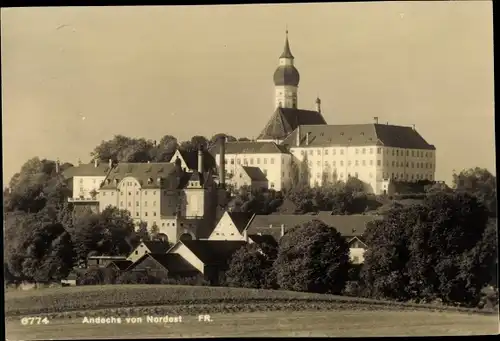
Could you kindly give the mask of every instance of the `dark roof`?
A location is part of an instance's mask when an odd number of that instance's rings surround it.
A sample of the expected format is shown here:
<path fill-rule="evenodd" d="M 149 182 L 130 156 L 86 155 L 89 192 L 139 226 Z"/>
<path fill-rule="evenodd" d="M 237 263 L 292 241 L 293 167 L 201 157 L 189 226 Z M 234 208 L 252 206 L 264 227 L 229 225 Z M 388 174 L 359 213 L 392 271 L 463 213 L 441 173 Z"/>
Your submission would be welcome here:
<path fill-rule="evenodd" d="M 199 271 L 181 256 L 177 254 L 147 254 L 155 260 L 170 272 L 173 273 L 189 272 L 194 271 Z"/>
<path fill-rule="evenodd" d="M 256 215 L 249 225 L 248 234 L 254 234 L 258 233 L 271 235 L 278 240 L 281 235 L 281 225 L 284 224 L 285 228 L 285 232 L 294 227 L 313 220 L 321 220 L 327 225 L 335 227 L 339 233 L 346 237 L 361 236 L 365 231 L 368 223 L 382 218 L 381 217 L 372 215 L 331 215 L 330 212 L 325 213 L 321 212 L 317 215 L 300 215 L 296 214 L 276 215 Z"/>
<path fill-rule="evenodd" d="M 288 108 L 282 108 L 278 107 L 262 131 L 258 138 L 259 139 L 284 139 L 288 136 L 300 125 L 313 125 L 326 126 L 326 122 L 321 113 L 316 111 Z"/>
<path fill-rule="evenodd" d="M 106 176 L 110 168 L 108 163 L 98 163 L 97 168 L 93 162 L 88 164 L 83 164 L 71 167 L 62 172 L 63 178 L 67 179 L 71 178 L 75 176 Z"/>
<path fill-rule="evenodd" d="M 247 226 L 249 222 L 253 219 L 255 215 L 254 213 L 246 212 L 227 212 L 228 216 L 229 216 L 240 233 L 242 233 Z"/>
<path fill-rule="evenodd" d="M 300 79 L 300 75 L 298 71 L 295 66 L 291 65 L 280 65 L 275 71 L 273 75 L 273 80 L 275 85 L 278 86 L 289 85 L 294 86 L 298 86 Z"/>
<path fill-rule="evenodd" d="M 284 198 L 283 202 L 278 209 L 278 211 L 272 214 L 295 214 L 298 209 L 298 207 L 293 201 L 288 198 Z"/>
<path fill-rule="evenodd" d="M 152 252 L 150 253 L 159 254 L 164 254 L 169 250 L 171 246 L 168 242 L 162 241 L 143 241 L 142 243 Z"/>
<path fill-rule="evenodd" d="M 225 145 L 225 154 L 244 154 L 271 153 L 275 154 L 282 153 L 288 153 L 286 148 L 273 142 L 267 142 L 245 141 L 235 141 L 233 142 L 227 142 Z M 220 153 L 220 149 L 218 146 L 214 146 L 211 150 L 216 154 Z"/>
<path fill-rule="evenodd" d="M 273 235 L 267 234 L 252 234 L 247 237 L 250 239 L 255 243 L 258 244 L 267 244 L 271 246 L 277 246 L 278 244 L 276 240 Z"/>
<path fill-rule="evenodd" d="M 174 179 L 175 173 L 175 164 L 163 162 L 165 163 L 119 163 L 112 169 L 101 188 L 104 189 L 116 189 L 118 184 L 126 177 L 133 177 L 138 180 L 142 188 L 167 188 L 171 184 L 175 183 Z M 159 178 L 161 182 L 157 182 Z"/>
<path fill-rule="evenodd" d="M 109 263 L 107 267 L 115 266 L 117 268 L 122 271 L 127 269 L 129 266 L 133 264 L 133 262 L 128 260 L 116 260 L 114 261 Z"/>
<path fill-rule="evenodd" d="M 295 59 L 294 58 L 294 56 L 292 55 L 289 43 L 288 36 L 288 31 L 286 32 L 286 36 L 285 43 L 283 52 L 280 57 L 281 58 Z"/>
<path fill-rule="evenodd" d="M 203 240 L 192 240 L 190 241 L 183 241 L 182 243 L 198 257 L 205 265 L 211 265 L 227 263 L 227 262 L 235 252 L 247 243 L 244 241 L 225 241 Z"/>
<path fill-rule="evenodd" d="M 267 182 L 268 180 L 266 176 L 259 167 L 242 166 L 242 168 L 252 181 L 263 181 Z"/>
<path fill-rule="evenodd" d="M 187 166 L 191 170 L 198 170 L 198 151 L 196 150 L 187 151 L 179 149 L 179 152 Z M 203 171 L 207 171 L 216 167 L 216 163 L 214 158 L 212 154 L 210 154 L 207 150 L 203 150 Z"/>
<path fill-rule="evenodd" d="M 300 146 L 306 146 L 306 134 L 309 133 L 309 146 L 346 146 L 350 145 L 354 146 L 375 145 L 390 147 L 416 149 L 424 149 L 435 150 L 435 147 L 426 142 L 424 138 L 415 130 L 411 127 L 377 124 L 353 124 L 351 125 L 302 125 L 286 138 L 283 143 L 292 146 L 296 146 L 297 135 L 300 129 Z"/>

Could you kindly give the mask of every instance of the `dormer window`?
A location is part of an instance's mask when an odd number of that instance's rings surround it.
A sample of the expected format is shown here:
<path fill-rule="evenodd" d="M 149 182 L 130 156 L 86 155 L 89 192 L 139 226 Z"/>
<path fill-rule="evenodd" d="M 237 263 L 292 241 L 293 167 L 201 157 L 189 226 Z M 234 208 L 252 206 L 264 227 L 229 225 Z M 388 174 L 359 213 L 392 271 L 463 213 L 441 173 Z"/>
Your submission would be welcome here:
<path fill-rule="evenodd" d="M 119 181 L 120 180 L 116 178 L 115 180 L 114 178 L 115 185 L 118 185 Z"/>
<path fill-rule="evenodd" d="M 111 183 L 111 180 L 109 179 L 107 179 L 106 183 L 109 184 Z"/>
<path fill-rule="evenodd" d="M 147 183 L 150 184 L 154 181 L 153 180 L 152 178 L 148 178 L 148 179 Z"/>
<path fill-rule="evenodd" d="M 159 176 L 157 179 L 157 184 L 161 184 L 161 180 L 162 180 Z"/>

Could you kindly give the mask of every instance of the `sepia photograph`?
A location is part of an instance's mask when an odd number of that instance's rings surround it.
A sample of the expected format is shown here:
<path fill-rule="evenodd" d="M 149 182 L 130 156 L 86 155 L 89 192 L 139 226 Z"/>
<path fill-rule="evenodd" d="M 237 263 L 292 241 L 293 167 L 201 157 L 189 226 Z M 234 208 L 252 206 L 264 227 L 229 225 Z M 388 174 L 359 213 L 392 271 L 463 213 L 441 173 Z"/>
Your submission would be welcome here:
<path fill-rule="evenodd" d="M 3 7 L 1 11 L 2 137 L 5 336 L 7 340 L 122 339 L 224 337 L 357 337 L 498 335 L 499 327 L 497 191 L 494 104 L 493 4 L 486 1 L 398 1 L 217 5 L 70 7 Z"/>

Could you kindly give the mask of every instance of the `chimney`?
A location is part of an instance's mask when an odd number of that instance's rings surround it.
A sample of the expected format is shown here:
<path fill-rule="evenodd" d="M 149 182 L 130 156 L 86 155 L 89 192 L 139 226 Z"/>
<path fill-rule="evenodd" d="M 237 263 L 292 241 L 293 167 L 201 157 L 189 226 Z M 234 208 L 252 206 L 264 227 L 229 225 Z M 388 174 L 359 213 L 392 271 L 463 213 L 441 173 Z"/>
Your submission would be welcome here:
<path fill-rule="evenodd" d="M 415 129 L 415 124 L 412 125 L 413 129 L 414 131 Z"/>
<path fill-rule="evenodd" d="M 300 145 L 301 136 L 300 135 L 300 125 L 298 125 L 297 128 L 296 144 L 297 147 L 301 146 Z"/>
<path fill-rule="evenodd" d="M 378 117 L 374 117 L 375 124 L 378 124 Z"/>
<path fill-rule="evenodd" d="M 281 237 L 283 237 L 285 233 L 285 225 L 283 224 L 281 224 Z"/>
<path fill-rule="evenodd" d="M 60 163 L 58 158 L 55 163 L 55 170 L 56 174 L 58 174 L 60 170 Z"/>
<path fill-rule="evenodd" d="M 78 164 L 79 166 L 82 165 L 82 162 L 80 158 L 78 160 Z"/>
<path fill-rule="evenodd" d="M 225 186 L 225 149 L 226 137 L 221 137 L 220 140 L 220 144 L 219 163 L 219 182 L 221 186 Z"/>
<path fill-rule="evenodd" d="M 99 161 L 96 157 L 94 160 L 94 167 L 97 168 L 99 163 Z"/>
<path fill-rule="evenodd" d="M 321 101 L 319 97 L 316 100 L 316 111 L 320 113 L 321 113 Z"/>
<path fill-rule="evenodd" d="M 309 138 L 310 132 L 307 132 L 306 137 L 306 146 L 310 145 L 309 144 Z"/>
<path fill-rule="evenodd" d="M 198 150 L 198 173 L 202 174 L 203 172 L 203 150 L 201 146 L 200 146 Z"/>

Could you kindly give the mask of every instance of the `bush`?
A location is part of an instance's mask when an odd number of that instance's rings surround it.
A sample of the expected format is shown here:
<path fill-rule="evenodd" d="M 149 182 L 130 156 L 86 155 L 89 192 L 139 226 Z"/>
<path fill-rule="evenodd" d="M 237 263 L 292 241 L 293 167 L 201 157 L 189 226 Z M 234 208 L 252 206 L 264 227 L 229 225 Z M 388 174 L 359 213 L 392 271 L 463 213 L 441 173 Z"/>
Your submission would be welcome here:
<path fill-rule="evenodd" d="M 349 261 L 349 248 L 346 241 L 334 227 L 327 226 L 323 221 L 313 220 L 290 230 L 279 240 L 278 256 L 273 266 L 275 271 L 278 285 L 283 289 L 288 290 L 338 294 L 342 292 L 348 277 Z"/>
<path fill-rule="evenodd" d="M 373 297 L 380 297 L 406 301 L 429 302 L 438 299 L 449 305 L 461 304 L 468 306 L 477 306 L 480 296 L 480 291 L 491 279 L 491 265 L 496 259 L 496 227 L 488 223 L 488 211 L 475 197 L 465 193 L 437 193 L 428 195 L 421 205 L 399 208 L 392 208 L 383 221 L 379 221 L 368 228 L 365 234 L 366 243 L 371 247 L 366 251 L 360 282 L 367 293 Z"/>
<path fill-rule="evenodd" d="M 161 280 L 161 284 L 178 285 L 182 285 L 203 286 L 208 286 L 210 285 L 209 281 L 205 280 L 201 275 L 199 276 L 186 277 L 170 278 L 166 278 Z"/>
<path fill-rule="evenodd" d="M 144 271 L 129 271 L 125 272 L 118 277 L 115 284 L 161 284 L 162 280 L 161 278 L 151 275 Z"/>
<path fill-rule="evenodd" d="M 342 294 L 345 296 L 358 297 L 362 296 L 362 294 L 360 286 L 358 282 L 356 281 L 349 281 L 347 282 Z"/>
<path fill-rule="evenodd" d="M 79 272 L 77 276 L 77 285 L 97 285 L 110 284 L 114 284 L 119 274 L 117 271 L 111 268 L 91 268 L 83 272 Z"/>
<path fill-rule="evenodd" d="M 267 250 L 269 247 L 262 248 L 255 244 L 247 244 L 234 253 L 229 264 L 229 268 L 225 274 L 225 284 L 232 287 L 261 288 L 267 286 L 266 279 L 267 270 L 272 266 L 272 264 L 265 254 L 261 254 L 261 249 L 265 249 L 267 253 L 275 253 L 275 251 Z"/>

